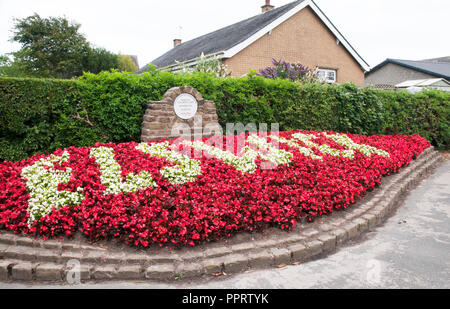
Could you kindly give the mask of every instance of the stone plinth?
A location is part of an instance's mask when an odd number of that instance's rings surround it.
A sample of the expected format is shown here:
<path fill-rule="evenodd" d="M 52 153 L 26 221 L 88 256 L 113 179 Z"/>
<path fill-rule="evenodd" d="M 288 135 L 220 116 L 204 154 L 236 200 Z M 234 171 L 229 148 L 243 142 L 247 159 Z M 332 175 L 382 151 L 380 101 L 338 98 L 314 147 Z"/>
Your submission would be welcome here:
<path fill-rule="evenodd" d="M 181 137 L 190 139 L 193 138 L 199 138 L 222 134 L 222 129 L 218 122 L 218 118 L 215 103 L 209 100 L 204 100 L 201 94 L 193 87 L 188 86 L 184 87 L 177 87 L 169 89 L 164 95 L 161 101 L 150 101 L 144 116 L 142 127 L 141 141 L 146 142 L 154 140 L 159 140 L 163 138 L 168 139 L 173 139 Z M 188 119 L 183 119 L 175 112 L 174 103 L 182 94 L 188 94 L 192 101 L 193 109 L 195 113 L 195 100 L 196 102 L 196 112 L 194 116 Z"/>

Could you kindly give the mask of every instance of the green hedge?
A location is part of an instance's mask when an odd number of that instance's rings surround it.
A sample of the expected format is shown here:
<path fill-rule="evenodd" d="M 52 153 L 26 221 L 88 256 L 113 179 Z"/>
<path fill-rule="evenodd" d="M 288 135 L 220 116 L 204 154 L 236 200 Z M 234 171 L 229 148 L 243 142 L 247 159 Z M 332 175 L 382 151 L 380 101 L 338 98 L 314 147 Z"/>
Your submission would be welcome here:
<path fill-rule="evenodd" d="M 442 149 L 450 149 L 450 92 L 446 92 L 433 90 L 420 92 L 413 95 L 405 91 L 384 91 L 378 90 L 377 95 L 380 99 L 383 105 L 385 121 L 381 130 L 382 134 L 419 134 L 430 141 L 435 146 Z"/>
<path fill-rule="evenodd" d="M 98 130 L 75 118 L 78 110 L 77 104 L 79 103 L 80 91 L 79 83 L 75 81 L 54 80 L 46 79 L 29 79 L 1 78 L 0 83 L 0 160 L 19 160 L 38 152 L 43 153 L 48 153 L 60 147 L 66 147 L 70 145 L 81 146 L 90 144 L 99 137 Z"/>
<path fill-rule="evenodd" d="M 216 101 L 219 120 L 224 127 L 226 123 L 279 123 L 282 130 L 298 129 L 329 130 L 367 135 L 378 134 L 409 134 L 418 133 L 440 148 L 448 148 L 450 137 L 450 93 L 428 91 L 413 95 L 403 91 L 397 92 L 358 88 L 352 84 L 334 85 L 300 84 L 284 80 L 272 80 L 254 76 L 239 78 L 216 78 L 206 74 L 182 75 L 153 72 L 140 75 L 107 72 L 96 75 L 86 74 L 78 80 L 0 78 L 0 160 L 20 160 L 38 152 L 47 154 L 58 148 L 92 145 L 96 142 L 125 142 L 139 140 L 143 115 L 148 100 L 160 100 L 168 88 L 189 85 L 198 89 L 205 98 Z"/>

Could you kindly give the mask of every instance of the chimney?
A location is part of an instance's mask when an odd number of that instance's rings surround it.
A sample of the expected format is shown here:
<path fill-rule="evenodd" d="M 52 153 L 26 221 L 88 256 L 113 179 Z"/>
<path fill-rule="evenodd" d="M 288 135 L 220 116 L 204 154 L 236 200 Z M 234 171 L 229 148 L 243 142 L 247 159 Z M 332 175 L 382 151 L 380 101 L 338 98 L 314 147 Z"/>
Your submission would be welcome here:
<path fill-rule="evenodd" d="M 180 39 L 174 39 L 174 47 L 175 47 L 181 44 L 182 40 Z"/>
<path fill-rule="evenodd" d="M 270 0 L 265 0 L 265 2 L 266 4 L 260 8 L 262 8 L 262 13 L 269 11 L 275 8 L 274 7 L 274 6 L 270 4 Z"/>

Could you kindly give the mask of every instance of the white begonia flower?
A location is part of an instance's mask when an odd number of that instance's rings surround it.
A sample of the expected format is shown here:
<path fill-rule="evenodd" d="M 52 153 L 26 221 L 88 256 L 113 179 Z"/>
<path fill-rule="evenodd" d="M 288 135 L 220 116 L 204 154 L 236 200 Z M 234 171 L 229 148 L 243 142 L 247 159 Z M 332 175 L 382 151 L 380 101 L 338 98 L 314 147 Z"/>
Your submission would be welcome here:
<path fill-rule="evenodd" d="M 302 142 L 309 147 L 313 147 L 318 149 L 322 154 L 327 154 L 336 157 L 354 158 L 354 152 L 351 148 L 351 150 L 341 150 L 332 148 L 329 146 L 325 144 L 321 145 L 319 145 L 311 141 L 311 139 L 315 138 L 316 136 L 309 134 L 296 133 L 292 135 L 293 138 Z"/>
<path fill-rule="evenodd" d="M 289 140 L 282 137 L 276 136 L 269 136 L 273 139 L 277 140 L 281 143 L 286 144 L 291 147 L 296 148 L 297 148 L 299 152 L 308 157 L 310 157 L 315 160 L 322 160 L 322 157 L 320 156 L 315 155 L 312 149 L 304 147 L 297 143 L 293 140 Z"/>
<path fill-rule="evenodd" d="M 264 160 L 269 161 L 275 164 L 287 164 L 292 160 L 293 154 L 286 151 L 276 148 L 266 140 L 255 135 L 250 135 L 247 139 L 248 142 L 256 145 L 260 149 L 264 150 L 268 153 L 259 152 L 252 149 L 248 146 L 244 146 L 242 149 L 242 156 L 237 156 L 232 153 L 213 146 L 208 145 L 200 141 L 183 141 L 182 144 L 189 146 L 199 151 L 202 151 L 207 153 L 229 165 L 233 166 L 238 170 L 242 172 L 252 173 L 256 171 L 257 166 L 255 162 L 258 156 Z"/>
<path fill-rule="evenodd" d="M 60 156 L 51 155 L 49 158 L 41 159 L 30 166 L 23 168 L 21 173 L 22 177 L 26 178 L 26 187 L 30 194 L 29 205 L 27 209 L 29 216 L 28 224 L 31 225 L 35 220 L 39 220 L 52 211 L 52 207 L 58 209 L 66 205 L 71 206 L 79 205 L 84 197 L 83 192 L 83 188 L 78 187 L 76 192 L 62 191 L 58 191 L 58 184 L 66 183 L 70 180 L 72 173 L 72 169 L 68 167 L 63 171 L 53 169 L 55 163 L 60 163 L 65 162 L 69 159 L 70 155 L 66 150 L 64 153 Z"/>
<path fill-rule="evenodd" d="M 243 148 L 244 155 L 241 157 L 236 156 L 230 152 L 223 150 L 213 146 L 208 145 L 200 141 L 193 141 L 195 142 L 187 141 L 183 141 L 182 144 L 189 146 L 199 151 L 203 151 L 216 158 L 223 161 L 227 164 L 233 166 L 237 169 L 243 172 L 252 172 L 256 170 L 256 166 L 255 162 L 257 155 L 257 153 L 248 147 Z"/>
<path fill-rule="evenodd" d="M 137 192 L 140 189 L 145 189 L 151 187 L 157 187 L 156 181 L 152 177 L 150 173 L 146 171 L 142 171 L 137 175 L 131 173 L 127 176 L 125 181 L 122 181 L 121 174 L 121 168 L 114 157 L 114 149 L 109 147 L 99 147 L 97 148 L 91 148 L 90 156 L 95 158 L 100 167 L 101 174 L 100 177 L 101 182 L 106 186 L 105 194 L 113 194 Z"/>
<path fill-rule="evenodd" d="M 169 146 L 169 142 L 164 142 L 162 143 L 155 143 L 150 145 L 146 143 L 142 143 L 135 147 L 137 150 L 155 157 L 164 158 L 168 161 L 175 163 L 176 165 L 172 167 L 163 167 L 161 170 L 161 175 L 168 179 L 169 182 L 173 184 L 182 184 L 195 181 L 197 176 L 201 174 L 201 164 L 199 160 L 191 159 L 187 156 L 171 150 L 167 149 Z"/>
<path fill-rule="evenodd" d="M 369 157 L 373 154 L 375 154 L 379 155 L 383 157 L 390 157 L 389 153 L 385 151 L 372 146 L 367 145 L 363 144 L 357 144 L 346 135 L 345 134 L 339 135 L 329 134 L 325 134 L 326 137 L 329 138 L 333 139 L 336 143 L 340 145 L 351 149 L 352 150 L 357 150 L 367 157 Z"/>
<path fill-rule="evenodd" d="M 333 139 L 336 143 L 350 149 L 344 150 L 340 150 L 332 148 L 329 146 L 324 144 L 322 145 L 318 145 L 310 140 L 316 136 L 309 134 L 296 133 L 292 135 L 293 138 L 302 142 L 309 147 L 314 147 L 318 149 L 321 153 L 326 154 L 337 157 L 341 157 L 353 159 L 354 157 L 354 151 L 357 150 L 367 157 L 369 157 L 374 153 L 384 157 L 389 157 L 388 153 L 384 151 L 368 145 L 361 144 L 357 144 L 346 135 L 344 134 L 341 135 L 325 134 L 326 137 Z"/>
<path fill-rule="evenodd" d="M 247 142 L 254 144 L 260 149 L 267 151 L 267 155 L 260 152 L 258 153 L 261 158 L 265 160 L 273 163 L 282 165 L 287 164 L 293 159 L 293 154 L 287 151 L 277 148 L 265 139 L 252 134 L 247 137 Z"/>

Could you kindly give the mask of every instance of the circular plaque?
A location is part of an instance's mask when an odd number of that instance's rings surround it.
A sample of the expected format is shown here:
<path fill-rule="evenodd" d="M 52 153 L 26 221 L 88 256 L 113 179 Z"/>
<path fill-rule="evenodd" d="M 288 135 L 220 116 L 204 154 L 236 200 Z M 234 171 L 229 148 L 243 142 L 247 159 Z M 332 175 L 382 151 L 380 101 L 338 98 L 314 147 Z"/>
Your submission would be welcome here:
<path fill-rule="evenodd" d="M 191 95 L 186 93 L 182 93 L 184 94 L 181 94 L 175 99 L 174 104 L 174 110 L 176 115 L 182 119 L 187 120 L 193 117 L 194 117 L 197 112 L 198 107 L 198 103 L 196 99 Z"/>

